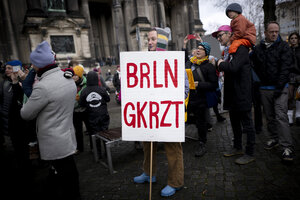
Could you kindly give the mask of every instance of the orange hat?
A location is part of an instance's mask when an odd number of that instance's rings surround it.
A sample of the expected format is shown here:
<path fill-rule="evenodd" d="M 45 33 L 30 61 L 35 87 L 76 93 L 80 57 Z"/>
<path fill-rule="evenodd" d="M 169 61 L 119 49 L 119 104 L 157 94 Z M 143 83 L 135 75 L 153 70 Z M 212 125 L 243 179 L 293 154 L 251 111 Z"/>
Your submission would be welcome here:
<path fill-rule="evenodd" d="M 82 66 L 76 65 L 78 66 L 76 66 L 73 68 L 74 72 L 74 74 L 81 78 L 83 77 L 84 69 Z"/>

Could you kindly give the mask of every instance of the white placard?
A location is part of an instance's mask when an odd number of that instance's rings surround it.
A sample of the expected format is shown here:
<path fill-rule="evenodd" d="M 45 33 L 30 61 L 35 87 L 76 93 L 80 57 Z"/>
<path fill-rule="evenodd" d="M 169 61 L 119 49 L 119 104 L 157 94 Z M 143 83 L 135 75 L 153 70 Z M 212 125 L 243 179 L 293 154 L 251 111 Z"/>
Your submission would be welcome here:
<path fill-rule="evenodd" d="M 185 136 L 184 97 L 184 82 L 185 74 L 184 51 L 160 51 L 158 52 L 120 52 L 120 59 L 121 81 L 122 133 L 122 140 L 131 141 L 147 141 L 170 142 L 184 142 Z"/>

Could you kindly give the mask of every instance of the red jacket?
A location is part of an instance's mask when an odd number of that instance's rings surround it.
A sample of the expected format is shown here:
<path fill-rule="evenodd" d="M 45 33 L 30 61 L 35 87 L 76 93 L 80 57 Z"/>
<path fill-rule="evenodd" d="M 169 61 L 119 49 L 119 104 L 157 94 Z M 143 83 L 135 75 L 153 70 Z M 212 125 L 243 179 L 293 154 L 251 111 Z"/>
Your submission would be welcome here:
<path fill-rule="evenodd" d="M 239 14 L 235 19 L 231 20 L 231 24 L 230 25 L 234 34 L 232 38 L 231 37 L 231 42 L 233 42 L 235 40 L 241 39 L 245 39 L 249 40 L 252 45 L 255 45 L 256 41 L 256 30 L 254 24 L 252 23 L 248 20 L 241 14 Z"/>

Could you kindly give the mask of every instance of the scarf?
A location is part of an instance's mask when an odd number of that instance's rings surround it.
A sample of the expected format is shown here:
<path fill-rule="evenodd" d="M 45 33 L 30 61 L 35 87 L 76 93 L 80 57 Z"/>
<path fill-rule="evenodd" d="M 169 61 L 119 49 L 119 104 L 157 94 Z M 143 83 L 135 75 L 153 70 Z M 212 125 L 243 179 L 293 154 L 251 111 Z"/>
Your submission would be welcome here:
<path fill-rule="evenodd" d="M 191 63 L 199 65 L 205 61 L 208 60 L 208 56 L 205 57 L 201 59 L 199 59 L 195 56 L 194 56 L 190 58 L 190 61 Z"/>
<path fill-rule="evenodd" d="M 48 65 L 42 68 L 39 68 L 38 72 L 36 73 L 38 77 L 41 77 L 45 72 L 55 68 L 58 67 L 57 64 L 52 64 Z"/>

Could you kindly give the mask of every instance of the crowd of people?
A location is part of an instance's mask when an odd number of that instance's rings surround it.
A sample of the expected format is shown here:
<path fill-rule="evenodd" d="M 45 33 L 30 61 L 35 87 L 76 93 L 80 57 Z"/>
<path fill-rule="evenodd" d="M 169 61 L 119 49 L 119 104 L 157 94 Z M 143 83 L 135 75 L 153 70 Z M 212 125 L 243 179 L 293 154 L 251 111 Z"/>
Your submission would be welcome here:
<path fill-rule="evenodd" d="M 19 178 L 20 184 L 28 186 L 23 188 L 28 188 L 33 179 L 32 146 L 39 147 L 38 156 L 41 162 L 45 162 L 49 169 L 49 180 L 54 180 L 52 187 L 53 190 L 49 189 L 49 199 L 80 199 L 79 180 L 76 164 L 73 156 L 84 151 L 83 128 L 84 124 L 90 137 L 90 148 L 93 149 L 91 138 L 92 135 L 108 129 L 110 120 L 107 107 L 107 104 L 110 100 L 109 92 L 110 88 L 106 85 L 101 73 L 101 68 L 96 68 L 86 74 L 83 66 L 73 59 L 66 68 L 62 69 L 56 64 L 56 57 L 49 44 L 43 40 L 30 55 L 31 67 L 27 67 L 18 60 L 9 61 L 4 64 L 3 73 L 0 82 L 0 112 L 1 138 L 0 148 L 2 157 L 5 150 L 5 136 L 9 137 L 13 146 L 16 163 L 16 169 Z"/>
<path fill-rule="evenodd" d="M 218 122 L 222 122 L 226 119 L 219 113 L 218 105 L 221 101 L 221 90 L 224 94 L 223 103 L 223 109 L 228 111 L 233 133 L 233 145 L 228 152 L 224 152 L 224 157 L 239 156 L 235 161 L 239 166 L 255 161 L 255 135 L 262 131 L 262 106 L 265 114 L 267 130 L 270 136 L 264 148 L 269 150 L 280 145 L 283 161 L 294 161 L 294 148 L 290 128 L 295 119 L 297 125 L 300 125 L 300 96 L 299 92 L 300 78 L 300 37 L 298 33 L 292 33 L 288 38 L 288 43 L 279 36 L 279 24 L 274 21 L 267 23 L 265 30 L 265 38 L 256 45 L 256 33 L 254 25 L 242 15 L 242 8 L 238 3 L 232 3 L 226 9 L 226 15 L 232 20 L 230 25 L 222 25 L 212 35 L 225 48 L 221 59 L 215 59 L 210 56 L 211 47 L 209 43 L 203 41 L 197 33 L 192 37 L 185 37 L 184 42 L 186 78 L 185 85 L 185 98 L 188 97 L 187 108 L 187 123 L 194 123 L 197 128 L 199 141 L 194 153 L 196 157 L 203 157 L 206 153 L 207 131 L 212 127 L 209 119 L 210 108 L 213 108 Z M 59 189 L 51 197 L 66 199 L 80 199 L 79 178 L 74 155 L 84 151 L 83 126 L 84 124 L 90 137 L 90 148 L 93 149 L 91 136 L 100 131 L 108 130 L 110 121 L 107 104 L 110 100 L 110 89 L 106 85 L 99 66 L 86 74 L 84 67 L 73 59 L 66 68 L 62 69 L 56 64 L 56 57 L 47 41 L 42 41 L 30 55 L 31 67 L 25 66 L 18 60 L 7 61 L 1 69 L 3 74 L 0 79 L 0 146 L 1 156 L 4 151 L 4 136 L 10 137 L 14 149 L 21 182 L 26 183 L 30 178 L 31 173 L 30 162 L 30 144 L 38 144 L 40 158 L 48 162 L 50 166 L 49 176 L 54 177 Z M 172 196 L 184 186 L 184 168 L 182 147 L 181 143 L 176 142 L 172 143 L 166 142 L 164 146 L 168 162 L 168 182 L 161 192 L 161 196 Z M 148 34 L 148 51 L 162 51 L 167 50 L 168 38 L 171 30 L 157 27 L 150 30 Z M 150 142 L 143 142 L 144 158 L 143 173 L 132 180 L 136 183 L 150 182 Z M 113 79 L 113 83 L 120 98 L 120 71 L 118 67 Z M 196 48 L 189 53 L 186 46 L 193 37 L 196 41 Z M 153 153 L 153 173 L 152 182 L 156 182 L 156 154 Z M 247 137 L 245 151 L 243 150 L 242 136 L 244 132 Z M 219 87 L 221 79 L 224 79 L 224 88 Z M 252 108 L 254 108 L 254 121 L 252 117 Z M 154 152 L 158 144 L 154 143 Z"/>

